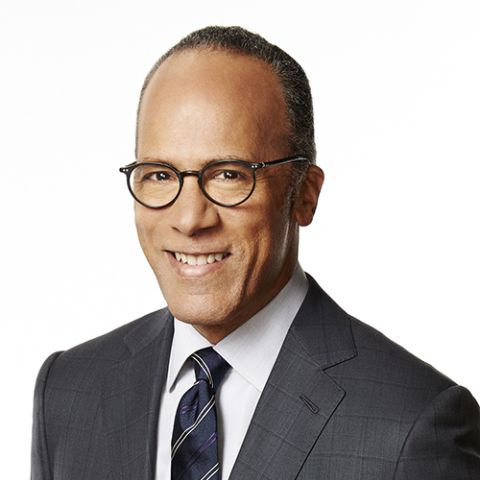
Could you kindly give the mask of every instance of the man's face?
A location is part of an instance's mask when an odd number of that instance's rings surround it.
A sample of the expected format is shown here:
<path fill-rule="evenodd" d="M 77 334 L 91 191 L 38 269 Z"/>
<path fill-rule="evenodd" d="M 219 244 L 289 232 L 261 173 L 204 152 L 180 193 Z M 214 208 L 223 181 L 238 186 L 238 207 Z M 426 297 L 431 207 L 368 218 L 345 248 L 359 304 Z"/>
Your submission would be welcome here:
<path fill-rule="evenodd" d="M 257 184 L 254 193 L 244 204 L 231 208 L 215 205 L 202 194 L 195 177 L 185 177 L 182 192 L 173 205 L 155 211 L 135 203 L 136 226 L 142 248 L 156 276 L 170 310 L 176 318 L 194 325 L 206 338 L 215 343 L 247 320 L 273 298 L 287 282 L 296 263 L 298 227 L 289 189 L 291 165 L 285 165 L 262 170 L 257 175 Z M 139 115 L 138 144 L 138 161 L 162 161 L 170 163 L 180 170 L 200 170 L 206 163 L 219 159 L 240 159 L 252 162 L 282 158 L 290 153 L 287 148 L 289 125 L 281 88 L 276 77 L 266 64 L 257 59 L 221 51 L 201 51 L 189 50 L 174 55 L 165 61 L 156 72 L 145 92 Z M 177 260 L 175 253 L 187 255 L 188 263 Z"/>

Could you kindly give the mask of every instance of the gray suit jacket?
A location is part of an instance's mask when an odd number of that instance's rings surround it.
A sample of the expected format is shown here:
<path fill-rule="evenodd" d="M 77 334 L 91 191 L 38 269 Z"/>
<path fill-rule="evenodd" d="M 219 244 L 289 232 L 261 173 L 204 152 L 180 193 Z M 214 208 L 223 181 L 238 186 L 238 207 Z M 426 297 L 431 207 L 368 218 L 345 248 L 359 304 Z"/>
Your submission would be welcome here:
<path fill-rule="evenodd" d="M 345 313 L 309 278 L 310 286 L 307 296 L 291 327 L 259 402 L 231 475 L 230 480 L 270 479 L 375 480 L 480 480 L 480 424 L 479 407 L 469 392 L 410 354 L 373 329 Z M 46 360 L 39 373 L 35 393 L 32 471 L 32 480 L 153 480 L 155 475 L 157 427 L 161 389 L 165 381 L 173 332 L 173 318 L 166 308 L 63 353 L 55 353 Z"/>

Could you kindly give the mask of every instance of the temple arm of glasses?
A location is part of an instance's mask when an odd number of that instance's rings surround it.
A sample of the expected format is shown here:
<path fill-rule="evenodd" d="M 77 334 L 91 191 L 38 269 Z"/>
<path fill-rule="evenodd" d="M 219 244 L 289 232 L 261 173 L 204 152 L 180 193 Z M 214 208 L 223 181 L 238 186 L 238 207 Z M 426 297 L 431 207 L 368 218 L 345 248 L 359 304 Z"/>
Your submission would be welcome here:
<path fill-rule="evenodd" d="M 124 166 L 119 168 L 119 171 L 122 173 L 128 173 L 129 170 L 137 164 L 137 162 L 136 161 Z"/>
<path fill-rule="evenodd" d="M 263 162 L 259 162 L 253 163 L 251 164 L 251 168 L 256 170 L 259 169 L 267 167 L 281 164 L 294 162 L 299 161 L 305 161 L 310 162 L 310 161 L 307 157 L 296 155 L 298 156 L 293 156 L 271 161 Z"/>

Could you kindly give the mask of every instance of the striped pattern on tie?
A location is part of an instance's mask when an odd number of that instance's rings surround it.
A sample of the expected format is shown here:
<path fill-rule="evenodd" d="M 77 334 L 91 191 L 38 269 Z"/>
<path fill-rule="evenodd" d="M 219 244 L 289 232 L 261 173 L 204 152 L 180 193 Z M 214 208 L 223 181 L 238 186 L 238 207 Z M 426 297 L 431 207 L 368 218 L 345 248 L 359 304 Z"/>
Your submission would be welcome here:
<path fill-rule="evenodd" d="M 218 460 L 217 441 L 217 422 L 215 402 L 215 392 L 230 366 L 220 355 L 211 348 L 206 348 L 191 355 L 196 375 L 196 382 L 183 396 L 180 400 L 176 415 L 172 440 L 172 447 L 171 480 L 220 480 L 220 465 Z"/>

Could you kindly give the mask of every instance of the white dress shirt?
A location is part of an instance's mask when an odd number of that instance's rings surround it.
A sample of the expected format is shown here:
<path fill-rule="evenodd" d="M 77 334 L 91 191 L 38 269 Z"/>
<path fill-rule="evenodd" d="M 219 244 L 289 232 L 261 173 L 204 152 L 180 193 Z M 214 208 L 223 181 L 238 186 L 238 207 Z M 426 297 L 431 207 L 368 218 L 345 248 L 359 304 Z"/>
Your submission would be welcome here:
<path fill-rule="evenodd" d="M 195 375 L 193 365 L 186 361 L 194 351 L 212 346 L 232 367 L 227 373 L 216 393 L 217 425 L 219 436 L 218 450 L 221 469 L 221 478 L 228 479 L 251 420 L 258 401 L 276 360 L 289 328 L 305 297 L 308 289 L 308 280 L 298 263 L 291 279 L 273 300 L 244 324 L 231 333 L 214 346 L 192 326 L 176 319 L 174 321 L 174 333 L 167 378 L 162 394 L 159 420 L 156 480 L 170 480 L 171 452 L 171 441 L 176 411 L 181 397 L 195 383 Z"/>

